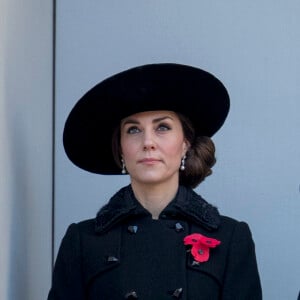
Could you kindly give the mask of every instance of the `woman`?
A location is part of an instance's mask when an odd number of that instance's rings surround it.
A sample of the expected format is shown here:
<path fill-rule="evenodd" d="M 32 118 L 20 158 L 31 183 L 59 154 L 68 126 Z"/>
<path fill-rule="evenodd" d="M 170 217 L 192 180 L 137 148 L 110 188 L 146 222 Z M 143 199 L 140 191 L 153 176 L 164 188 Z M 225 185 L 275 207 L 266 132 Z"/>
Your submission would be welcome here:
<path fill-rule="evenodd" d="M 153 64 L 134 68 L 115 75 L 101 82 L 84 95 L 74 107 L 67 120 L 64 131 L 64 144 L 66 152 L 71 161 L 82 169 L 99 174 L 130 174 L 130 185 L 119 190 L 98 213 L 95 219 L 84 221 L 70 226 L 61 244 L 54 270 L 52 287 L 49 294 L 48 300 L 66 299 L 75 300 L 92 299 L 140 299 L 144 300 L 185 299 L 262 299 L 261 290 L 255 255 L 254 244 L 247 224 L 220 215 L 217 209 L 208 203 L 192 190 L 209 175 L 215 162 L 214 145 L 210 137 L 223 125 L 229 110 L 229 97 L 223 84 L 211 74 L 197 68 L 176 64 Z"/>

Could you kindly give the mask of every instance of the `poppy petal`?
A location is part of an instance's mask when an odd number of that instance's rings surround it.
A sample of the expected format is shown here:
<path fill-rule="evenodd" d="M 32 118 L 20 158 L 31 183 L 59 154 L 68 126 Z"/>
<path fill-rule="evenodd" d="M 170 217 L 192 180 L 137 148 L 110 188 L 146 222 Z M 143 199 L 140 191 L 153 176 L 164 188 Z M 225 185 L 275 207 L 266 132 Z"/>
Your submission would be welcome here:
<path fill-rule="evenodd" d="M 208 260 L 209 258 L 209 248 L 204 246 L 200 247 L 193 247 L 191 251 L 192 254 L 195 260 L 199 262 L 204 262 Z"/>

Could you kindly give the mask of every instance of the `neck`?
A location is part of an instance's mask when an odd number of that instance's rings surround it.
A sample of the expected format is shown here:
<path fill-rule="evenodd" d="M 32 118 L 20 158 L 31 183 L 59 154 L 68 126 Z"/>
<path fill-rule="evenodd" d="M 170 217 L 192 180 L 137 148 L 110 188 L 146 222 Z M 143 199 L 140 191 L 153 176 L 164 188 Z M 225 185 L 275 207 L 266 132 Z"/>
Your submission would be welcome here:
<path fill-rule="evenodd" d="M 142 184 L 132 181 L 131 184 L 134 194 L 136 198 L 144 208 L 148 210 L 151 214 L 153 219 L 157 219 L 162 211 L 174 198 L 177 192 L 178 188 L 178 180 L 172 184 L 168 183 L 167 186 L 164 184 Z"/>

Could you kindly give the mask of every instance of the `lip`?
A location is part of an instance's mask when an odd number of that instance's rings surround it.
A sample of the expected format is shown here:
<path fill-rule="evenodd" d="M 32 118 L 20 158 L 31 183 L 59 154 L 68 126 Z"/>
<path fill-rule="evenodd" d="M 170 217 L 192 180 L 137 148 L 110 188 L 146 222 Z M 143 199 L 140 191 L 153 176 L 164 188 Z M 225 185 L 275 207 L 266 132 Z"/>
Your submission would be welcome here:
<path fill-rule="evenodd" d="M 160 162 L 161 162 L 161 160 L 156 158 L 144 158 L 140 160 L 139 159 L 138 163 L 145 164 L 150 164 L 148 165 L 154 164 Z"/>

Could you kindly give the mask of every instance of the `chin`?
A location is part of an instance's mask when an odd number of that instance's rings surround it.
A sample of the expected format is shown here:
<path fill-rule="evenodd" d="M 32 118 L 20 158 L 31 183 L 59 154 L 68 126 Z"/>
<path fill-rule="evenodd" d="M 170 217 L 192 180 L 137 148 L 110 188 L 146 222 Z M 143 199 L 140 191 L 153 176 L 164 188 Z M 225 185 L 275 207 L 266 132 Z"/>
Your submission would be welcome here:
<path fill-rule="evenodd" d="M 143 174 L 143 176 L 136 176 L 132 177 L 133 180 L 138 183 L 145 184 L 159 184 L 169 182 L 167 181 L 172 182 L 173 180 L 172 176 L 162 176 L 158 174 Z"/>
<path fill-rule="evenodd" d="M 158 184 L 162 182 L 164 180 L 162 180 L 158 178 L 150 177 L 151 178 L 147 177 L 148 178 L 143 177 L 145 178 L 136 178 L 135 181 L 140 183 L 147 184 Z"/>

